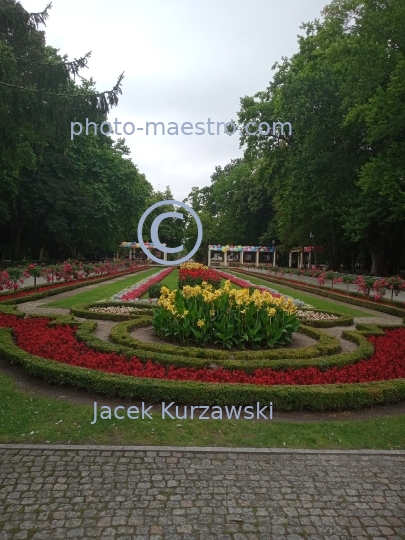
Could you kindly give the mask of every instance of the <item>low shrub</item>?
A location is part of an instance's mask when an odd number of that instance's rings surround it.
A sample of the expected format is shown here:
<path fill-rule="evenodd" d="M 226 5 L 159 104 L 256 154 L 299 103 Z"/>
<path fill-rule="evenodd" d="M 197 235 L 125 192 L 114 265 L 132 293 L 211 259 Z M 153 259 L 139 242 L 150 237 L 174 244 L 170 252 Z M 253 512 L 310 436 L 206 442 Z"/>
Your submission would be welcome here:
<path fill-rule="evenodd" d="M 161 293 L 160 294 L 161 285 L 157 284 L 153 284 L 148 288 L 148 292 L 149 298 L 159 298 Z"/>

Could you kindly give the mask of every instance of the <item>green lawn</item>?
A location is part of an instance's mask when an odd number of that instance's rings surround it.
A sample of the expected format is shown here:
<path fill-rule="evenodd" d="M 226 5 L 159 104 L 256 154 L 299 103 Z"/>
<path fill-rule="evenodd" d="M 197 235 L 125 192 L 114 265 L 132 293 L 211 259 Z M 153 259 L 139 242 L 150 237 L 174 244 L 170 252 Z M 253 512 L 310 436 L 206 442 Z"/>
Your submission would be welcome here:
<path fill-rule="evenodd" d="M 102 300 L 122 290 L 155 273 L 161 269 L 159 268 L 152 268 L 138 273 L 113 283 L 101 284 L 95 288 L 81 293 L 79 288 L 77 293 L 61 300 L 52 302 L 43 307 L 49 307 L 70 308 L 75 305 L 80 304 L 86 304 Z"/>
<path fill-rule="evenodd" d="M 227 269 L 227 271 L 242 279 L 246 279 L 256 284 L 267 286 L 276 290 L 282 294 L 286 294 L 311 305 L 320 310 L 331 311 L 340 314 L 355 317 L 367 317 L 372 315 L 363 311 L 349 307 L 345 305 L 336 304 L 333 300 L 326 300 L 320 297 L 314 297 L 302 292 L 297 289 L 291 288 L 278 284 L 274 284 L 259 278 L 254 277 L 250 275 L 242 274 Z"/>
<path fill-rule="evenodd" d="M 93 407 L 68 403 L 61 399 L 54 399 L 33 397 L 18 390 L 10 377 L 0 374 L 0 383 L 2 390 L 0 397 L 0 443 L 55 443 L 157 445 L 184 446 L 272 447 L 305 448 L 319 449 L 328 448 L 351 449 L 403 449 L 405 445 L 405 415 L 362 421 L 339 421 L 296 423 L 277 421 L 277 411 L 273 410 L 273 421 L 223 420 L 173 420 L 161 419 L 156 405 L 152 420 L 99 420 L 93 426 Z M 59 394 L 65 394 L 62 387 Z"/>
<path fill-rule="evenodd" d="M 178 287 L 178 277 L 179 271 L 177 270 L 173 270 L 170 274 L 165 277 L 159 284 L 161 286 L 165 286 L 171 290 L 179 288 Z M 143 298 L 149 298 L 149 294 L 145 293 L 142 297 Z"/>

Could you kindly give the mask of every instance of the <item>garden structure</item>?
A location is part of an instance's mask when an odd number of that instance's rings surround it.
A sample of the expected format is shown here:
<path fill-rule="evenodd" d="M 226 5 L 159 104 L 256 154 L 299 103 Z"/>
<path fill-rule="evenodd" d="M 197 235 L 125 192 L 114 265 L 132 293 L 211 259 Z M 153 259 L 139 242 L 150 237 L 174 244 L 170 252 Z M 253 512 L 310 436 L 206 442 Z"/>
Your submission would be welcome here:
<path fill-rule="evenodd" d="M 242 263 L 254 264 L 258 267 L 260 263 L 265 264 L 276 264 L 276 250 L 275 246 L 252 246 L 230 245 L 210 244 L 208 248 L 208 266 L 229 266 L 230 263 Z"/>
<path fill-rule="evenodd" d="M 200 265 L 187 263 L 180 268 L 178 287 L 162 287 L 160 300 L 143 298 L 150 285 L 172 279 L 173 268 L 157 269 L 128 288 L 103 301 L 72 305 L 70 309 L 56 315 L 52 307 L 35 309 L 35 303 L 1 306 L 0 353 L 3 359 L 23 365 L 30 374 L 57 384 L 66 384 L 119 397 L 157 402 L 170 400 L 185 404 L 216 405 L 250 405 L 259 401 L 272 402 L 277 410 L 342 410 L 376 404 L 397 402 L 405 399 L 405 330 L 402 318 L 364 311 L 362 317 L 339 313 L 340 306 L 336 305 L 336 311 L 315 309 L 304 302 L 279 294 L 265 284 L 255 285 L 246 280 Z M 107 333 L 100 337 L 96 327 L 102 324 Z M 263 323 L 266 310 L 268 329 Z M 227 281 L 218 286 L 221 278 Z M 191 279 L 196 283 L 184 284 Z M 24 311 L 30 316 L 24 319 Z M 249 317 L 249 325 L 243 325 Z"/>
<path fill-rule="evenodd" d="M 143 251 L 139 243 L 137 242 L 125 242 L 125 241 L 121 243 L 119 247 L 129 251 L 129 259 L 134 260 L 148 260 L 147 255 Z M 151 251 L 155 256 L 159 258 L 163 258 L 163 262 L 167 260 L 167 253 L 159 251 L 151 242 L 145 242 L 147 249 Z"/>

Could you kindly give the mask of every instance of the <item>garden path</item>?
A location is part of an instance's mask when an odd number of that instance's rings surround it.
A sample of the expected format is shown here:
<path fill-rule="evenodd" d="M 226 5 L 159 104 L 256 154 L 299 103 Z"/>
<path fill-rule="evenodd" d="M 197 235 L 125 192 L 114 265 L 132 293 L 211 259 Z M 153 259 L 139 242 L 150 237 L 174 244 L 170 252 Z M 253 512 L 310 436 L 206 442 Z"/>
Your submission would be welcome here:
<path fill-rule="evenodd" d="M 29 539 L 38 540 L 101 538 L 107 540 L 267 540 L 272 539 L 301 540 L 344 540 L 348 539 L 401 540 L 405 534 L 405 451 L 314 451 L 275 449 L 253 449 L 149 447 L 18 445 L 0 445 L 0 539 L 5 540 Z"/>

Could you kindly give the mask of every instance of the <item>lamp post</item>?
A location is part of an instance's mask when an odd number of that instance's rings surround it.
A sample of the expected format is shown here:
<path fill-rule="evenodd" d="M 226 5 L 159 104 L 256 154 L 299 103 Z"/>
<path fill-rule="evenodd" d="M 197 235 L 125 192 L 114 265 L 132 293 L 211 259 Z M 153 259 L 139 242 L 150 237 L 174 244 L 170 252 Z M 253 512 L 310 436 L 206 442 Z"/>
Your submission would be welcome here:
<path fill-rule="evenodd" d="M 318 267 L 317 260 L 317 253 L 316 249 L 315 240 L 313 232 L 310 232 L 310 238 L 312 239 L 313 243 L 314 251 L 315 269 L 319 268 Z"/>
<path fill-rule="evenodd" d="M 272 242 L 273 250 L 273 267 L 276 266 L 276 254 L 275 241 L 273 238 Z"/>

